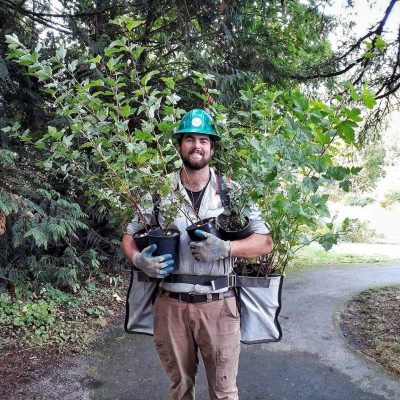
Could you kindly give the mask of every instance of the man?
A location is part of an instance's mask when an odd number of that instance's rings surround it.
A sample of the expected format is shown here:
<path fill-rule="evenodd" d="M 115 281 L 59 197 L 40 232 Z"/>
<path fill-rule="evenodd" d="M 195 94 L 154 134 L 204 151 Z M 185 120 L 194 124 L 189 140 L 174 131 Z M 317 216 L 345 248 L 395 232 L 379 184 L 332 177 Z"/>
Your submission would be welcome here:
<path fill-rule="evenodd" d="M 179 214 L 173 224 L 181 231 L 180 246 L 180 261 L 179 270 L 172 275 L 173 265 L 170 255 L 152 257 L 154 245 L 147 248 L 140 254 L 131 235 L 139 228 L 137 223 L 130 224 L 123 238 L 123 247 L 126 257 L 150 277 L 165 278 L 161 285 L 160 294 L 153 305 L 154 329 L 154 339 L 158 353 L 165 370 L 171 381 L 171 400 L 185 400 L 194 399 L 195 376 L 198 368 L 198 349 L 203 359 L 207 376 L 210 399 L 238 400 L 238 392 L 236 384 L 240 346 L 240 317 L 237 306 L 234 289 L 227 287 L 213 291 L 211 286 L 206 284 L 214 276 L 230 275 L 235 258 L 252 258 L 261 256 L 270 252 L 273 245 L 269 231 L 256 210 L 250 215 L 251 235 L 245 239 L 234 241 L 225 241 L 213 235 L 196 230 L 197 235 L 205 240 L 197 242 L 190 242 L 185 228 L 193 223 L 187 217 L 193 221 L 217 216 L 224 211 L 219 192 L 218 176 L 209 164 L 213 155 L 214 141 L 220 140 L 209 114 L 200 109 L 194 109 L 183 117 L 176 135 L 179 143 L 179 151 L 183 164 L 182 169 L 176 173 L 174 183 L 185 197 L 184 212 Z M 209 277 L 202 281 L 203 276 Z"/>

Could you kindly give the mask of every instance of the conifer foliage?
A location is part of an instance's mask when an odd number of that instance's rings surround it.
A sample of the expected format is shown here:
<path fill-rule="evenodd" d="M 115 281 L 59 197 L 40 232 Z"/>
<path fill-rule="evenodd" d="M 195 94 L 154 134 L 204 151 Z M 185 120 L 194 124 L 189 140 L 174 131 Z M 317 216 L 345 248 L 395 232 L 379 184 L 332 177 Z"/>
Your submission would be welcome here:
<path fill-rule="evenodd" d="M 79 205 L 56 191 L 43 173 L 38 171 L 33 165 L 29 166 L 30 160 L 14 151 L 19 147 L 14 146 L 12 151 L 3 147 L 0 152 L 0 180 L 1 184 L 0 197 L 0 281 L 3 287 L 24 286 L 30 286 L 31 281 L 36 285 L 46 282 L 51 282 L 61 287 L 77 288 L 78 280 L 83 274 L 82 266 L 88 267 L 84 261 L 88 261 L 90 265 L 98 267 L 95 250 L 89 250 L 91 246 L 82 246 L 79 236 L 88 231 L 87 218 Z M 1 136 L 3 143 L 13 130 L 9 128 L 3 128 Z M 16 124 L 14 131 L 18 128 Z"/>

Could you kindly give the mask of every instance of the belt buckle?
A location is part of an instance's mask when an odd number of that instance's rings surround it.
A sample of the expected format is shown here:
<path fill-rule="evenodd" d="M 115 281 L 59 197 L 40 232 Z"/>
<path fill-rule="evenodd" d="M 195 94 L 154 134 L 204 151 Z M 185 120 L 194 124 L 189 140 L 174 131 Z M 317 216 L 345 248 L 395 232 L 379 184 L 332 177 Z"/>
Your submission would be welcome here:
<path fill-rule="evenodd" d="M 191 292 L 190 292 L 186 295 L 188 295 L 188 302 L 190 303 L 194 303 L 196 302 L 195 299 L 196 294 Z"/>
<path fill-rule="evenodd" d="M 231 287 L 235 287 L 237 284 L 237 278 L 236 280 L 237 276 L 235 275 L 229 275 L 228 280 L 228 286 Z"/>

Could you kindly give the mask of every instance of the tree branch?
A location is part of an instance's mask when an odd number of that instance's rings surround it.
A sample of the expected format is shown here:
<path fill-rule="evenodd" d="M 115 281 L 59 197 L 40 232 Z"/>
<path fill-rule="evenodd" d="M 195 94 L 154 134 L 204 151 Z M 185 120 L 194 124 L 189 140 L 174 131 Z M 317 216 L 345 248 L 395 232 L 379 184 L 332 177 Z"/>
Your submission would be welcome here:
<path fill-rule="evenodd" d="M 377 36 L 381 35 L 385 26 L 386 22 L 392 11 L 394 6 L 400 0 L 391 0 L 388 6 L 385 11 L 384 16 L 375 29 L 370 31 L 357 40 L 347 51 L 340 56 L 332 59 L 328 61 L 325 65 L 331 65 L 338 62 L 342 61 L 352 53 L 360 47 L 364 40 L 370 37 L 374 36 L 372 43 L 372 49 L 374 49 Z M 315 73 L 308 75 L 302 75 L 290 74 L 286 75 L 290 78 L 303 81 L 321 78 L 325 78 L 334 77 L 341 75 L 347 72 L 355 66 L 364 62 L 366 67 L 371 61 L 371 59 L 366 59 L 363 57 L 359 57 L 353 62 L 344 68 L 337 71 L 329 72 L 321 72 Z M 357 82 L 363 77 L 364 72 L 361 72 L 355 81 Z"/>

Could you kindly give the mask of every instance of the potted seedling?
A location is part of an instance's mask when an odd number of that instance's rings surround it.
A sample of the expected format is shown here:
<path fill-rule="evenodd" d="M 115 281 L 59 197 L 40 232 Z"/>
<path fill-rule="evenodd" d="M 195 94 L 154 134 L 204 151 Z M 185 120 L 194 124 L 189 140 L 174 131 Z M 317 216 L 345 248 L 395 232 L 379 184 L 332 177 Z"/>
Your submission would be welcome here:
<path fill-rule="evenodd" d="M 237 240 L 245 238 L 250 235 L 250 227 L 248 214 L 250 214 L 249 195 L 249 188 L 245 181 L 241 182 L 242 187 L 233 182 L 229 182 L 225 177 L 222 177 L 221 188 L 227 195 L 229 200 L 223 213 L 218 216 L 216 222 L 221 238 L 225 240 Z"/>
<path fill-rule="evenodd" d="M 192 224 L 186 228 L 186 230 L 191 241 L 201 241 L 206 239 L 196 235 L 195 232 L 197 230 L 203 231 L 214 235 L 220 237 L 216 227 L 215 217 L 204 218 L 200 218 L 199 214 L 196 208 L 192 204 L 192 203 L 185 202 L 193 211 L 197 218 L 194 222 L 189 213 L 184 213 L 185 215 Z"/>
<path fill-rule="evenodd" d="M 216 227 L 215 217 L 211 217 L 204 219 L 200 220 L 186 228 L 186 230 L 189 236 L 192 241 L 200 241 L 205 240 L 205 239 L 198 236 L 194 233 L 196 230 L 200 230 L 214 235 L 219 237 L 219 233 Z"/>
<path fill-rule="evenodd" d="M 172 191 L 167 198 L 161 199 L 159 206 L 159 211 L 163 217 L 162 225 L 159 220 L 157 223 L 159 224 L 148 231 L 149 244 L 156 244 L 158 248 L 154 251 L 153 256 L 157 256 L 165 254 L 171 254 L 175 262 L 174 265 L 174 271 L 179 270 L 179 248 L 181 232 L 174 227 L 172 223 L 176 217 L 181 207 L 179 201 L 180 195 Z"/>

